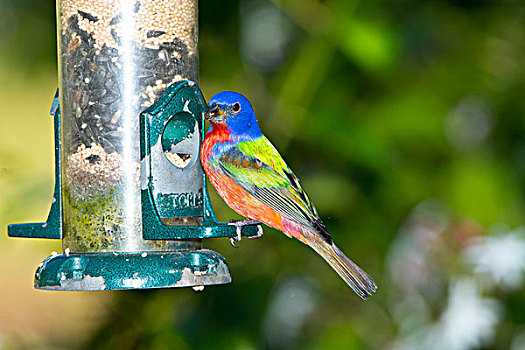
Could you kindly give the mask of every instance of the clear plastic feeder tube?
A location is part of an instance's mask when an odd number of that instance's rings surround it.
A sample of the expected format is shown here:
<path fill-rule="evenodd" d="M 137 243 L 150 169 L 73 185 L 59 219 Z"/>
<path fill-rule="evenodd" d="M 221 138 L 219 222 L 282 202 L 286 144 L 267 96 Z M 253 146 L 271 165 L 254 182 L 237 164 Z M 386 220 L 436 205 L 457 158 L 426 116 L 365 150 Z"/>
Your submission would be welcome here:
<path fill-rule="evenodd" d="M 75 252 L 102 252 L 164 250 L 176 247 L 198 248 L 201 242 L 146 241 L 142 239 L 140 188 L 139 114 L 152 104 L 170 84 L 180 80 L 198 81 L 198 54 L 197 50 L 198 28 L 197 0 L 59 0 L 57 5 L 60 100 L 62 124 L 61 142 L 62 146 L 63 212 L 63 248 Z"/>

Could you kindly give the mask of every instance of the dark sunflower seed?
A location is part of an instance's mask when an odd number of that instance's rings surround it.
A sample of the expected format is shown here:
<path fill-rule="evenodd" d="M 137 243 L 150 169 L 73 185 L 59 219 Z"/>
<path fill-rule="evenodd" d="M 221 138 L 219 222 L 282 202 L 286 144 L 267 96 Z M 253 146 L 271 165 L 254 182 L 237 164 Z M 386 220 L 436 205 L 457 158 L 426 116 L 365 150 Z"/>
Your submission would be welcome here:
<path fill-rule="evenodd" d="M 79 10 L 78 11 L 79 15 L 83 18 L 88 20 L 92 22 L 97 22 L 98 20 L 99 19 L 95 16 L 83 11 Z"/>

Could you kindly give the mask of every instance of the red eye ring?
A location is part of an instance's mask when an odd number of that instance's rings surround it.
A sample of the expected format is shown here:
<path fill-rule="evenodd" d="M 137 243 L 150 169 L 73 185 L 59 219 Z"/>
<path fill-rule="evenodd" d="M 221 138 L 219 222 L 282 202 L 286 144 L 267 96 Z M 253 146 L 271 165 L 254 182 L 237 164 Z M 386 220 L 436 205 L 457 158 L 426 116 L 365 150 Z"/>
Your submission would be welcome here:
<path fill-rule="evenodd" d="M 232 106 L 232 110 L 234 113 L 238 113 L 241 109 L 240 103 L 238 102 L 234 103 Z"/>

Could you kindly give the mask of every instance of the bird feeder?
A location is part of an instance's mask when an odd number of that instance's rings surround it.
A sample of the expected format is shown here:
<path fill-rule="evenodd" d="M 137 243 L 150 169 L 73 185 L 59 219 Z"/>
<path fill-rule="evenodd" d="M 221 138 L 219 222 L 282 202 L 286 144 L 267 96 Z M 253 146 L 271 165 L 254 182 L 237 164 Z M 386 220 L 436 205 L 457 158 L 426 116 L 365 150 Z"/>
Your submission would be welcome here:
<path fill-rule="evenodd" d="M 202 248 L 202 239 L 238 236 L 238 227 L 217 221 L 211 206 L 199 157 L 200 146 L 203 138 L 206 103 L 198 86 L 197 17 L 197 0 L 60 0 L 57 7 L 58 29 L 59 87 L 51 109 L 54 120 L 55 144 L 55 189 L 50 213 L 45 223 L 14 224 L 8 227 L 9 236 L 20 237 L 61 239 L 64 253 L 49 256 L 38 266 L 35 278 L 35 287 L 41 289 L 66 290 L 110 290 L 192 286 L 199 289 L 206 285 L 229 283 L 231 279 L 227 263 L 218 253 Z M 258 230 L 254 224 L 243 226 L 242 235 L 257 236 Z"/>

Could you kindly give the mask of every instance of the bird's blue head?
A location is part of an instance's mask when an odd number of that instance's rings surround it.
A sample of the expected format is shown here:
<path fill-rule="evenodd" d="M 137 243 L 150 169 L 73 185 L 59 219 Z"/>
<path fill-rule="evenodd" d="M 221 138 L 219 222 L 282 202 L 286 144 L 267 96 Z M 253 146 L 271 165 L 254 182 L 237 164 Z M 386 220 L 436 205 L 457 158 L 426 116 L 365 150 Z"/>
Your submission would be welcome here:
<path fill-rule="evenodd" d="M 210 99 L 206 119 L 211 121 L 213 125 L 225 125 L 230 133 L 235 136 L 239 136 L 258 137 L 262 135 L 258 125 L 255 113 L 248 99 L 242 95 L 238 93 L 230 91 L 224 91 L 216 94 Z"/>

